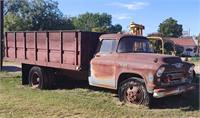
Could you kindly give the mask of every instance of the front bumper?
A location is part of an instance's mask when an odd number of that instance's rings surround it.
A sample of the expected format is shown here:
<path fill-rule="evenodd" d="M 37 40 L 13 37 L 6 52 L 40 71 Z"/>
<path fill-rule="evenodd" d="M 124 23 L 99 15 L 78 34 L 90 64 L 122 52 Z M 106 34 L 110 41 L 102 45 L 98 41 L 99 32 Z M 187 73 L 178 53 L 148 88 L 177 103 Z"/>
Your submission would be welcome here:
<path fill-rule="evenodd" d="M 190 84 L 186 84 L 188 85 L 182 85 L 174 87 L 166 88 L 162 88 L 154 89 L 153 96 L 153 97 L 157 98 L 161 98 L 166 96 L 177 95 L 188 91 L 196 89 L 195 88 L 195 86 Z"/>

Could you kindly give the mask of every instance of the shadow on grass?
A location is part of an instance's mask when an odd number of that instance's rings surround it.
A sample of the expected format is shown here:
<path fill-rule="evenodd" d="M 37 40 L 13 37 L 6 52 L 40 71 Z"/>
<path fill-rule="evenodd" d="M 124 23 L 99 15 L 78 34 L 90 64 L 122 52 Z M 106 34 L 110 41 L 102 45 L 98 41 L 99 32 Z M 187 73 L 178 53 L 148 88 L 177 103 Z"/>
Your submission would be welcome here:
<path fill-rule="evenodd" d="M 199 104 L 199 86 L 197 86 L 197 87 L 194 91 L 190 91 L 180 95 L 166 97 L 158 99 L 154 99 L 153 103 L 151 107 L 153 109 L 177 109 L 177 108 L 182 110 L 183 111 L 194 111 L 199 110 L 200 105 Z"/>
<path fill-rule="evenodd" d="M 3 66 L 3 71 L 8 72 L 20 72 L 21 70 L 21 68 L 14 66 Z"/>
<path fill-rule="evenodd" d="M 199 96 L 199 78 L 196 78 L 194 81 L 195 86 L 196 84 L 196 88 L 194 91 L 190 91 L 186 93 L 179 95 L 166 97 L 158 99 L 153 99 L 153 103 L 151 107 L 151 109 L 180 109 L 183 111 L 195 111 L 200 109 Z M 92 91 L 97 91 L 110 93 L 114 94 L 113 96 L 118 98 L 117 93 L 115 90 L 111 90 L 102 88 L 94 87 L 89 86 L 88 82 L 87 81 L 73 80 L 65 79 L 63 79 L 58 81 L 55 87 L 55 89 L 73 89 L 77 88 L 88 89 Z"/>
<path fill-rule="evenodd" d="M 68 89 L 68 90 L 80 88 L 83 89 L 88 89 L 92 91 L 97 91 L 111 93 L 116 93 L 116 91 L 104 88 L 95 87 L 91 86 L 89 86 L 89 82 L 85 80 L 81 80 L 67 79 L 62 79 L 64 78 L 60 79 L 55 82 L 56 84 L 54 85 L 54 89 Z"/>
<path fill-rule="evenodd" d="M 116 94 L 116 90 L 112 90 L 104 88 L 97 87 L 91 86 L 90 86 L 88 81 L 86 80 L 76 80 L 64 77 L 61 78 L 55 82 L 56 84 L 54 85 L 54 89 L 62 89 L 60 90 L 65 89 L 70 90 L 79 88 L 83 89 L 87 89 L 91 91 L 97 91 L 101 92 L 112 93 Z"/>

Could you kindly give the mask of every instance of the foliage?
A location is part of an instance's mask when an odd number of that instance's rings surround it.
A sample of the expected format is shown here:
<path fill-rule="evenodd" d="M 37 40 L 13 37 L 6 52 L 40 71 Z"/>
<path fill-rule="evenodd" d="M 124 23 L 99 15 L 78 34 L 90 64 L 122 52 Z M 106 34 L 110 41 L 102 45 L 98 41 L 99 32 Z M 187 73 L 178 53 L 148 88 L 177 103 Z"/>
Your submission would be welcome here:
<path fill-rule="evenodd" d="M 174 19 L 171 17 L 167 19 L 160 24 L 159 27 L 158 31 L 163 34 L 164 37 L 180 37 L 182 34 L 183 29 L 181 24 L 178 24 L 178 21 Z"/>
<path fill-rule="evenodd" d="M 8 0 L 6 1 L 5 2 L 5 9 L 4 13 L 5 17 L 5 29 L 6 31 L 10 31 L 29 30 L 56 30 L 73 29 L 73 25 L 71 21 L 72 20 L 68 18 L 63 16 L 63 15 L 58 8 L 58 3 L 54 1 L 50 0 Z"/>
<path fill-rule="evenodd" d="M 119 24 L 115 24 L 117 25 L 111 25 L 110 29 L 109 27 L 109 32 L 115 33 L 123 31 L 122 30 L 122 26 Z"/>
<path fill-rule="evenodd" d="M 169 42 L 167 42 L 164 44 L 165 54 L 171 54 L 174 50 L 173 44 Z"/>
<path fill-rule="evenodd" d="M 4 23 L 5 31 L 11 31 L 15 30 L 17 31 L 21 30 L 30 29 L 31 25 L 30 17 L 27 17 L 30 12 L 29 5 L 28 1 L 24 0 L 20 1 L 22 0 L 5 0 L 5 8 L 4 13 L 5 19 Z"/>
<path fill-rule="evenodd" d="M 182 46 L 177 45 L 175 46 L 176 54 L 177 56 L 181 56 L 181 55 L 184 51 L 184 47 Z"/>
<path fill-rule="evenodd" d="M 122 30 L 122 26 L 118 24 L 116 25 L 112 25 L 112 16 L 107 14 L 108 13 L 101 13 L 103 14 L 97 13 L 88 13 L 87 11 L 87 13 L 79 15 L 78 17 L 74 17 L 73 20 L 73 21 L 75 28 L 83 31 L 87 31 L 102 32 L 114 32 L 112 33 L 120 32 Z"/>
<path fill-rule="evenodd" d="M 122 26 L 118 24 L 116 25 L 112 25 L 112 16 L 105 13 L 100 14 L 98 13 L 88 13 L 82 14 L 77 17 L 69 18 L 63 15 L 61 11 L 59 10 L 58 6 L 58 2 L 57 2 L 53 0 L 5 0 L 5 8 L 4 12 L 5 18 L 5 31 L 19 31 L 30 30 L 28 31 L 36 30 L 34 31 L 41 30 L 71 30 L 75 29 L 84 31 L 105 32 L 119 32 L 122 30 Z"/>
<path fill-rule="evenodd" d="M 162 34 L 163 33 L 154 32 L 156 33 L 151 33 L 146 36 L 148 37 L 163 37 Z"/>

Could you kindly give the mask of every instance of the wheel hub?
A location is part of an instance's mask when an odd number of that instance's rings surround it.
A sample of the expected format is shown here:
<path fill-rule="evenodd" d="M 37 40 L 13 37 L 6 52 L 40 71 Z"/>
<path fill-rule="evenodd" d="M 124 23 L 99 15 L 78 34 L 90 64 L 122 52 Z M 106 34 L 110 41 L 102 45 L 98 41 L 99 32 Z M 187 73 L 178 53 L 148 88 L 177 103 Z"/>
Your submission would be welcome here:
<path fill-rule="evenodd" d="M 39 86 L 40 78 L 38 74 L 36 73 L 34 73 L 32 77 L 32 87 L 34 88 L 38 88 Z"/>
<path fill-rule="evenodd" d="M 128 102 L 131 103 L 140 104 L 142 101 L 142 97 L 143 93 L 141 89 L 140 90 L 139 86 L 131 86 L 133 87 L 129 87 L 126 92 L 126 97 Z"/>

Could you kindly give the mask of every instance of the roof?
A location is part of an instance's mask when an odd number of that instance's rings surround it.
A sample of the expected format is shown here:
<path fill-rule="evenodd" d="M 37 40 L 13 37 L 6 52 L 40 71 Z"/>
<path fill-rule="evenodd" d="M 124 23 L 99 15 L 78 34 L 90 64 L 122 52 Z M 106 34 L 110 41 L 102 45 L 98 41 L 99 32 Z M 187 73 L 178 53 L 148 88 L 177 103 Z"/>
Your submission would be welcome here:
<path fill-rule="evenodd" d="M 117 39 L 118 40 L 122 38 L 123 37 L 127 37 L 131 36 L 138 37 L 144 37 L 142 36 L 137 36 L 130 34 L 126 34 L 119 33 L 115 34 L 105 34 L 100 36 L 100 39 Z"/>
<path fill-rule="evenodd" d="M 170 40 L 172 40 L 176 45 L 185 46 L 197 46 L 193 39 L 191 38 L 170 38 Z"/>

